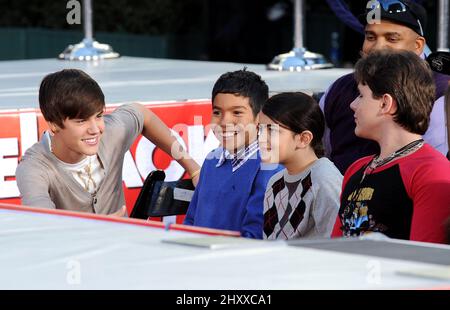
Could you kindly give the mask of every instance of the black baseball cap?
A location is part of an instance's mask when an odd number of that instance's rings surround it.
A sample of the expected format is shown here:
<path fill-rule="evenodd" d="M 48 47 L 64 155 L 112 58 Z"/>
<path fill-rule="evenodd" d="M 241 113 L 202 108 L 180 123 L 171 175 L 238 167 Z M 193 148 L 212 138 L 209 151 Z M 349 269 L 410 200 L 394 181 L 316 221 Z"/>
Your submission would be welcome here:
<path fill-rule="evenodd" d="M 381 20 L 386 20 L 406 26 L 414 31 L 419 35 L 424 36 L 427 20 L 427 14 L 425 8 L 421 5 L 411 0 L 372 0 L 367 2 L 367 12 L 359 16 L 359 19 L 362 23 L 364 25 L 368 24 L 368 18 L 376 18 L 378 13 Z"/>

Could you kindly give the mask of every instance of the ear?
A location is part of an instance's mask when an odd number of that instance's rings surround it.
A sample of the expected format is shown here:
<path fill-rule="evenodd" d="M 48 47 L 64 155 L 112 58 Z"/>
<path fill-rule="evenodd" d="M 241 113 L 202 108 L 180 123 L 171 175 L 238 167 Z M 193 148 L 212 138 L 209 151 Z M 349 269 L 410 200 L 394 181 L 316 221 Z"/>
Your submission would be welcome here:
<path fill-rule="evenodd" d="M 380 102 L 381 106 L 380 105 L 381 113 L 383 114 L 387 114 L 391 115 L 395 113 L 397 109 L 397 105 L 395 99 L 389 94 L 384 94 L 382 97 Z"/>
<path fill-rule="evenodd" d="M 53 135 L 59 131 L 60 129 L 60 127 L 56 124 L 52 122 L 48 122 L 50 133 L 52 135 Z"/>
<path fill-rule="evenodd" d="M 418 36 L 415 41 L 415 53 L 420 56 L 423 52 L 424 48 L 426 44 L 426 39 L 424 37 L 420 36 Z"/>
<path fill-rule="evenodd" d="M 313 135 L 311 131 L 307 130 L 299 134 L 296 134 L 294 138 L 295 138 L 296 145 L 296 149 L 304 149 L 309 146 L 313 138 Z"/>

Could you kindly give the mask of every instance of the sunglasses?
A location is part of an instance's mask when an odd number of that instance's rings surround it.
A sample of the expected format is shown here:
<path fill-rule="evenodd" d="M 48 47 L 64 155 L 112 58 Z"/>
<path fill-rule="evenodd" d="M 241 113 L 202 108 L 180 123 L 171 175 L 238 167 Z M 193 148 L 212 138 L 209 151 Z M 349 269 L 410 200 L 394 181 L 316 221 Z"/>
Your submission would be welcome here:
<path fill-rule="evenodd" d="M 395 14 L 408 12 L 413 15 L 417 22 L 419 27 L 420 27 L 420 34 L 424 37 L 424 33 L 423 28 L 420 21 L 417 17 L 409 8 L 406 4 L 399 0 L 372 0 L 367 3 L 367 7 L 370 11 L 377 10 L 381 9 L 382 8 L 384 12 L 391 14 Z"/>
<path fill-rule="evenodd" d="M 376 1 L 369 1 L 368 6 L 371 10 L 377 9 L 381 6 L 385 12 L 392 14 L 400 13 L 408 11 L 407 10 L 407 5 L 402 2 L 398 0 L 380 0 Z"/>

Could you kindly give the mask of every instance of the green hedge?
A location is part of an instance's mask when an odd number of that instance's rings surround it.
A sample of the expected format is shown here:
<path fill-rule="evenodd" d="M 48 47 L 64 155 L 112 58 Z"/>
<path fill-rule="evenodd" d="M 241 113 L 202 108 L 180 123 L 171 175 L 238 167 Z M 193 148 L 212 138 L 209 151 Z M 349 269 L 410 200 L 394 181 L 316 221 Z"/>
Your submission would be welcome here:
<path fill-rule="evenodd" d="M 92 0 L 93 6 L 95 31 L 116 32 L 157 35 L 162 34 L 185 34 L 198 32 L 202 27 L 206 0 Z M 0 0 L 0 27 L 36 27 L 58 29 L 82 30 L 81 25 L 68 25 L 65 18 L 70 10 L 66 9 L 67 0 Z"/>
<path fill-rule="evenodd" d="M 198 59 L 205 51 L 206 47 L 202 36 L 194 34 L 176 35 L 141 35 L 100 32 L 95 32 L 95 39 L 100 42 L 110 44 L 114 50 L 125 56 L 190 59 Z M 0 47 L 0 60 L 30 59 L 41 58 L 54 58 L 70 44 L 79 43 L 83 37 L 82 31 L 59 30 L 32 28 L 0 28 L 0 42 L 4 42 Z"/>

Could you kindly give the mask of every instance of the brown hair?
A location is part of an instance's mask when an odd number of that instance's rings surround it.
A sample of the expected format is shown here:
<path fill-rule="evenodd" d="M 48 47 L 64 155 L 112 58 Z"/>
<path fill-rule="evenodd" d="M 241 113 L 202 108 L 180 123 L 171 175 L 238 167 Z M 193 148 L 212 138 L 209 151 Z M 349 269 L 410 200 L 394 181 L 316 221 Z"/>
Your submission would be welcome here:
<path fill-rule="evenodd" d="M 76 69 L 65 69 L 45 76 L 41 83 L 39 91 L 39 101 L 40 109 L 44 117 L 47 122 L 52 122 L 63 128 L 63 121 L 68 118 L 72 119 L 76 118 L 85 119 L 103 110 L 105 106 L 104 95 L 97 82 L 84 72 Z"/>
<path fill-rule="evenodd" d="M 392 96 L 396 102 L 397 106 L 397 110 L 393 115 L 394 121 L 410 132 L 423 135 L 428 128 L 432 109 L 435 97 L 435 86 L 431 70 L 426 62 L 414 53 L 409 51 L 385 50 L 374 51 L 358 61 L 355 68 L 355 77 L 358 83 L 368 86 L 371 90 L 375 99 L 381 98 L 384 94 L 388 94 Z"/>

